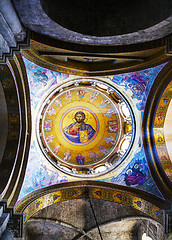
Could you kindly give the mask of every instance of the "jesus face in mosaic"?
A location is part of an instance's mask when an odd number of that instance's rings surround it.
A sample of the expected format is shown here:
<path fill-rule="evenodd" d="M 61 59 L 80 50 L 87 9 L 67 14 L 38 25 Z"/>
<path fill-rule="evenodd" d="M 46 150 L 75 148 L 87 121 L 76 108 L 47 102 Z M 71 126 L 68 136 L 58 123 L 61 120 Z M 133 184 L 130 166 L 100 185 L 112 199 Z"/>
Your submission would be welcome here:
<path fill-rule="evenodd" d="M 78 111 L 75 115 L 75 117 L 74 117 L 77 122 L 80 123 L 84 121 L 85 120 L 85 116 L 84 112 L 80 111 Z"/>
<path fill-rule="evenodd" d="M 94 135 L 95 131 L 91 125 L 84 122 L 85 118 L 85 113 L 81 111 L 77 111 L 79 112 L 76 112 L 74 117 L 76 121 L 77 122 L 75 122 L 71 124 L 67 127 L 63 129 L 64 135 L 71 141 L 75 143 L 81 143 L 88 142 Z"/>

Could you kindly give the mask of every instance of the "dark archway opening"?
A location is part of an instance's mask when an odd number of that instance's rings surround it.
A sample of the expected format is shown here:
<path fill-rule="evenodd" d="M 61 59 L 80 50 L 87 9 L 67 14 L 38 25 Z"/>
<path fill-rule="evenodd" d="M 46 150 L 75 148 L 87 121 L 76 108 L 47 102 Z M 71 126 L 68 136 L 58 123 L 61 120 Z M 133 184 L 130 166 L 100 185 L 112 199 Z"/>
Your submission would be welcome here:
<path fill-rule="evenodd" d="M 54 21 L 60 25 L 70 30 L 87 35 L 103 37 L 104 36 L 113 36 L 135 32 L 155 25 L 162 21 L 170 16 L 170 10 L 171 4 L 169 0 L 159 1 L 161 0 L 129 1 L 123 0 L 119 1 L 109 0 L 105 1 L 101 0 L 97 1 L 88 0 L 84 1 L 72 1 L 70 2 L 66 0 L 61 1 L 57 0 L 40 0 L 43 9 L 48 16 Z"/>

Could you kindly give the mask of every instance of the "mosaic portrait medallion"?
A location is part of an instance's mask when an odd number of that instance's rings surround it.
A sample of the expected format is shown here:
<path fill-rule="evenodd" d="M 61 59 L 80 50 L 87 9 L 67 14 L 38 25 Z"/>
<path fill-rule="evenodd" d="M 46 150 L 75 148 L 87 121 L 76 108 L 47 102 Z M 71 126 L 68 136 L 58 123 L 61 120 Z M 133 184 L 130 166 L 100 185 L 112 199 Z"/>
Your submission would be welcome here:
<path fill-rule="evenodd" d="M 99 126 L 98 119 L 96 115 L 90 109 L 82 107 L 75 107 L 70 109 L 62 116 L 62 117 L 60 126 L 62 135 L 72 144 L 72 142 L 75 146 L 77 143 L 79 147 L 90 142 L 94 139 L 98 132 Z"/>
<path fill-rule="evenodd" d="M 134 128 L 132 115 L 128 105 L 119 93 L 109 85 L 94 81 L 80 82 L 82 81 L 75 80 L 75 82 L 71 82 L 56 89 L 47 97 L 40 110 L 40 115 L 38 121 L 38 140 L 43 153 L 50 162 L 59 169 L 73 175 L 82 176 L 91 176 L 101 174 L 108 171 L 116 166 L 122 161 L 123 157 L 129 149 L 133 138 L 133 130 Z"/>

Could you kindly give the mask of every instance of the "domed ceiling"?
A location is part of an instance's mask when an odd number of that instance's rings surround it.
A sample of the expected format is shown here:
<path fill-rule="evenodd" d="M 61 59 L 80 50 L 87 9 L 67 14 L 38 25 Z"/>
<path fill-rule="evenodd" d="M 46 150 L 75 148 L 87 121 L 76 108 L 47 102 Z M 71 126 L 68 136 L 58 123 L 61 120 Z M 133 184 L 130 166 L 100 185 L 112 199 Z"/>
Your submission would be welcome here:
<path fill-rule="evenodd" d="M 31 49 L 23 50 L 15 55 L 14 59 L 9 60 L 9 71 L 14 67 L 17 81 L 27 92 L 20 92 L 23 125 L 22 132 L 26 130 L 22 136 L 27 142 L 21 140 L 20 145 L 23 158 L 19 155 L 17 159 L 19 168 L 15 170 L 16 178 L 11 177 L 14 184 L 9 186 L 6 196 L 10 196 L 10 205 L 15 207 L 16 212 L 22 212 L 25 222 L 35 213 L 43 208 L 55 203 L 77 198 L 95 198 L 122 204 L 140 211 L 159 222 L 163 224 L 164 209 L 170 208 L 166 200 L 171 200 L 171 161 L 165 147 L 164 132 L 164 119 L 161 113 L 165 115 L 171 100 L 171 85 L 158 86 L 170 81 L 171 67 L 170 58 L 165 53 L 165 37 L 171 33 L 172 25 L 171 11 L 172 7 L 171 1 L 145 1 L 139 4 L 137 0 L 131 4 L 126 1 L 115 2 L 109 1 L 67 3 L 67 1 L 13 0 L 13 4 L 23 25 L 31 31 Z M 13 134 L 20 131 L 14 126 L 15 121 L 19 123 L 14 114 L 9 118 L 9 129 L 13 130 L 9 143 L 17 143 L 18 138 Z M 8 94 L 8 102 L 15 105 L 18 99 L 10 99 L 9 90 L 10 85 L 8 80 L 12 77 L 4 78 L 4 88 Z M 15 159 L 10 153 L 3 159 L 10 161 Z M 169 128 L 167 124 L 168 118 L 166 118 L 165 131 Z M 28 112 L 23 110 L 26 103 Z M 163 86 L 167 90 L 162 94 Z M 171 143 L 171 134 L 167 141 Z M 21 172 L 20 180 L 17 172 Z M 1 66 L 1 73 L 5 72 Z"/>
<path fill-rule="evenodd" d="M 30 98 L 32 123 L 32 134 L 27 167 L 23 184 L 16 206 L 17 212 L 24 212 L 24 220 L 27 221 L 34 213 L 51 204 L 68 199 L 82 196 L 85 192 L 85 187 L 81 190 L 76 188 L 71 192 L 67 189 L 56 191 L 55 189 L 64 185 L 70 188 L 76 184 L 90 180 L 92 185 L 94 180 L 98 184 L 102 184 L 106 185 L 105 191 L 99 186 L 94 187 L 90 195 L 92 197 L 121 203 L 128 206 L 133 207 L 149 215 L 158 221 L 162 221 L 162 212 L 160 208 L 152 204 L 155 199 L 162 200 L 163 196 L 152 178 L 143 144 L 142 130 L 143 116 L 146 118 L 145 106 L 154 82 L 162 72 L 166 72 L 166 68 L 171 66 L 166 63 L 142 70 L 114 75 L 108 75 L 93 77 L 84 77 L 56 71 L 40 66 L 28 59 L 23 54 L 22 59 L 25 65 L 28 78 Z M 129 194 L 124 194 L 123 189 L 132 189 L 129 191 L 143 191 L 147 199 L 134 197 L 133 193 Z M 117 191 L 112 189 L 108 191 L 107 187 L 110 183 L 113 187 L 120 186 L 121 190 Z M 149 196 L 151 196 L 151 203 L 149 201 Z M 128 204 L 129 199 L 133 200 Z M 146 211 L 151 208 L 151 212 Z M 146 207 L 141 208 L 144 204 Z"/>
<path fill-rule="evenodd" d="M 113 87 L 105 83 L 93 79 L 84 81 L 82 79 L 70 82 L 55 89 L 42 104 L 41 109 L 39 125 L 39 132 L 38 137 L 42 150 L 52 163 L 63 171 L 65 171 L 70 174 L 88 176 L 92 177 L 100 172 L 106 172 L 115 168 L 126 156 L 131 147 L 131 144 L 134 138 L 134 120 L 131 108 L 123 96 Z"/>
<path fill-rule="evenodd" d="M 130 186 L 150 192 L 158 196 L 161 195 L 154 183 L 149 171 L 144 151 L 142 140 L 142 119 L 147 97 L 150 89 L 157 75 L 164 66 L 164 64 L 142 71 L 99 77 L 82 77 L 65 73 L 56 72 L 37 65 L 24 57 L 23 58 L 27 71 L 31 101 L 32 123 L 32 137 L 29 156 L 29 160 L 25 178 L 19 199 L 36 190 L 59 183 L 75 181 L 90 179 L 114 183 L 126 186 Z"/>

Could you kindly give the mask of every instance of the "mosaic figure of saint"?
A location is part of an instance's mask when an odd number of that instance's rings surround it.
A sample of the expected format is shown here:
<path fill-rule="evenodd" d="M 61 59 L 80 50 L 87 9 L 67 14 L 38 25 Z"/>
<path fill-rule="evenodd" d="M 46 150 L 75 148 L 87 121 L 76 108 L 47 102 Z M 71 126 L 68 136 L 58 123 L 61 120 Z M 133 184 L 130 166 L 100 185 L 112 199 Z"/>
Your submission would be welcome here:
<path fill-rule="evenodd" d="M 109 103 L 110 105 L 110 101 L 109 100 L 105 100 L 103 101 L 102 101 L 99 107 L 100 108 L 105 108 Z"/>
<path fill-rule="evenodd" d="M 79 90 L 77 94 L 80 98 L 83 98 L 87 92 L 83 90 Z"/>
<path fill-rule="evenodd" d="M 44 127 L 45 133 L 47 131 L 51 131 L 52 129 L 52 125 L 53 127 L 52 122 L 52 120 L 50 119 L 45 119 L 44 123 Z"/>
<path fill-rule="evenodd" d="M 79 165 L 84 165 L 85 159 L 86 158 L 79 153 L 78 156 L 75 157 L 76 160 Z"/>
<path fill-rule="evenodd" d="M 55 109 L 51 107 L 47 110 L 47 113 L 51 116 L 56 115 Z"/>
<path fill-rule="evenodd" d="M 116 140 L 111 136 L 109 137 L 104 137 L 105 141 L 109 144 L 114 145 L 116 144 Z"/>
<path fill-rule="evenodd" d="M 72 95 L 71 91 L 69 91 L 71 90 L 67 91 L 65 95 L 66 95 L 66 100 L 67 98 L 70 102 L 71 101 Z"/>
<path fill-rule="evenodd" d="M 104 115 L 108 117 L 110 117 L 114 114 L 116 114 L 116 109 L 109 109 L 109 111 L 108 109 Z"/>
<path fill-rule="evenodd" d="M 90 97 L 90 101 L 92 102 L 96 100 L 99 94 L 100 93 L 93 92 L 91 96 Z"/>
<path fill-rule="evenodd" d="M 108 151 L 104 146 L 99 146 L 99 151 L 103 153 L 105 156 L 108 152 Z"/>
<path fill-rule="evenodd" d="M 64 158 L 62 158 L 66 161 L 69 161 L 71 159 L 71 155 L 69 151 L 68 151 L 63 154 L 64 156 Z"/>
<path fill-rule="evenodd" d="M 59 150 L 60 152 L 61 144 L 60 144 L 58 145 L 57 145 L 53 148 L 53 152 L 56 154 L 58 154 Z"/>
<path fill-rule="evenodd" d="M 62 101 L 59 99 L 57 97 L 55 101 L 54 101 L 57 107 L 58 106 L 62 107 Z"/>
<path fill-rule="evenodd" d="M 91 125 L 84 122 L 85 118 L 85 113 L 81 111 L 77 111 L 74 117 L 76 121 L 63 129 L 63 132 L 66 137 L 71 141 L 75 143 L 83 143 L 88 141 L 94 136 L 95 132 L 95 131 Z"/>
<path fill-rule="evenodd" d="M 54 142 L 53 141 L 55 137 L 56 136 L 50 135 L 46 137 L 47 144 L 48 143 Z"/>
<path fill-rule="evenodd" d="M 93 160 L 94 161 L 96 161 L 98 159 L 98 155 L 95 153 L 91 151 L 90 150 L 89 158 Z"/>

